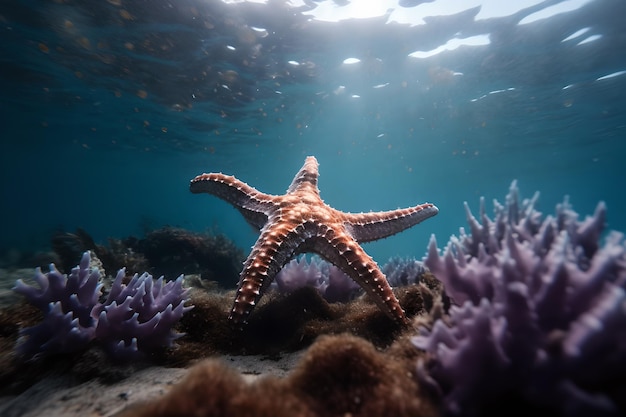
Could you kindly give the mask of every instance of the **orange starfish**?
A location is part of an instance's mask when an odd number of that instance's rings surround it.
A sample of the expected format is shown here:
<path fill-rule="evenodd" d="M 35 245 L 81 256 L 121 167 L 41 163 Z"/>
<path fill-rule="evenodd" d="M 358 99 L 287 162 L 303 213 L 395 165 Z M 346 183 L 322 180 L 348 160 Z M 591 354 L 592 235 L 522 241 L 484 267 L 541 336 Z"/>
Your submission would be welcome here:
<path fill-rule="evenodd" d="M 381 239 L 405 230 L 438 213 L 437 207 L 429 203 L 391 211 L 354 214 L 341 212 L 325 204 L 319 195 L 318 182 L 318 163 L 314 156 L 309 156 L 284 195 L 272 195 L 263 193 L 232 176 L 216 173 L 202 174 L 191 180 L 190 192 L 212 194 L 231 204 L 240 211 L 248 223 L 260 231 L 260 235 L 244 264 L 241 274 L 235 299 L 229 317 L 235 323 L 246 322 L 248 316 L 275 276 L 289 260 L 299 253 L 310 252 L 316 253 L 339 268 L 360 285 L 391 318 L 404 325 L 408 322 L 400 305 L 385 277 L 376 263 L 361 247 L 359 243 Z"/>

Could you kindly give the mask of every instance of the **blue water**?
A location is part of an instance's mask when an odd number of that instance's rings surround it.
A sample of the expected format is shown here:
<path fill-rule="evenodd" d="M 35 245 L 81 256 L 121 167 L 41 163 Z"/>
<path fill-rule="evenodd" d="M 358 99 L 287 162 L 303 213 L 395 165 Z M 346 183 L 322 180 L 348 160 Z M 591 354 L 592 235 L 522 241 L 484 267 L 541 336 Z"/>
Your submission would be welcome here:
<path fill-rule="evenodd" d="M 320 161 L 320 194 L 329 205 L 345 211 L 385 210 L 433 201 L 440 209 L 439 215 L 403 233 L 364 247 L 381 264 L 394 255 L 422 257 L 431 233 L 443 243 L 465 223 L 464 200 L 477 211 L 479 196 L 502 201 L 512 180 L 517 179 L 523 197 L 541 191 L 539 209 L 549 215 L 566 194 L 580 216 L 590 215 L 600 199 L 608 205 L 608 228 L 626 231 L 625 155 L 626 149 L 626 4 L 623 0 L 497 2 L 468 1 L 466 8 L 451 0 L 392 2 L 378 14 L 355 2 L 229 2 L 198 0 L 3 1 L 0 5 L 0 170 L 0 248 L 47 248 L 52 232 L 82 227 L 102 243 L 109 237 L 140 235 L 146 227 L 174 225 L 197 231 L 209 230 L 223 232 L 247 251 L 257 237 L 236 210 L 212 196 L 190 194 L 188 180 L 205 171 L 233 174 L 264 192 L 283 193 L 308 154 Z"/>

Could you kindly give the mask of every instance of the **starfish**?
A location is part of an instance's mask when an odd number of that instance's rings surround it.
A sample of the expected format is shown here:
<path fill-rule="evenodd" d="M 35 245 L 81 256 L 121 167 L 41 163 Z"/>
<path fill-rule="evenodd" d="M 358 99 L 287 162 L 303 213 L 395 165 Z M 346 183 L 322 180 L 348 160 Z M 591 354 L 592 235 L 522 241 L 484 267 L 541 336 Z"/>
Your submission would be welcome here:
<path fill-rule="evenodd" d="M 359 243 L 381 239 L 405 230 L 438 213 L 438 209 L 434 204 L 427 203 L 408 208 L 380 212 L 358 213 L 345 213 L 328 206 L 320 197 L 318 186 L 318 163 L 315 157 L 309 156 L 284 195 L 272 195 L 263 193 L 234 177 L 218 173 L 206 173 L 191 179 L 190 188 L 191 193 L 209 193 L 229 203 L 239 210 L 247 222 L 261 232 L 245 262 L 241 273 L 235 298 L 229 317 L 234 323 L 246 323 L 250 313 L 276 275 L 286 263 L 299 253 L 313 252 L 335 265 L 360 285 L 386 314 L 401 324 L 408 324 L 407 319 L 385 276 L 376 263 L 362 248 Z"/>

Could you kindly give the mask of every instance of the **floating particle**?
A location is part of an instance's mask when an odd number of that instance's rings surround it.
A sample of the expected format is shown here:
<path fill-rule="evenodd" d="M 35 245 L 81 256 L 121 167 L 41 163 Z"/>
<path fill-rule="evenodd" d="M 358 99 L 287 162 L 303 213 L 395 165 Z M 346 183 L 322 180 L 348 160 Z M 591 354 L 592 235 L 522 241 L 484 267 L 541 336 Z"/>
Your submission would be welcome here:
<path fill-rule="evenodd" d="M 79 46 L 80 45 L 86 49 L 91 49 L 91 44 L 88 38 L 84 37 L 82 37 L 78 39 Z"/>
<path fill-rule="evenodd" d="M 38 46 L 38 47 L 40 51 L 45 53 L 49 53 L 49 49 L 48 46 L 43 43 L 39 43 Z"/>
<path fill-rule="evenodd" d="M 231 83 L 236 81 L 239 77 L 239 75 L 236 71 L 232 70 L 227 70 L 222 72 L 218 72 L 218 73 L 224 81 L 229 82 Z"/>
<path fill-rule="evenodd" d="M 143 99 L 145 99 L 148 95 L 148 93 L 144 90 L 138 90 L 137 92 L 137 96 Z"/>
<path fill-rule="evenodd" d="M 120 15 L 123 19 L 128 20 L 133 20 L 134 18 L 127 10 L 123 9 L 121 10 L 120 11 Z"/>

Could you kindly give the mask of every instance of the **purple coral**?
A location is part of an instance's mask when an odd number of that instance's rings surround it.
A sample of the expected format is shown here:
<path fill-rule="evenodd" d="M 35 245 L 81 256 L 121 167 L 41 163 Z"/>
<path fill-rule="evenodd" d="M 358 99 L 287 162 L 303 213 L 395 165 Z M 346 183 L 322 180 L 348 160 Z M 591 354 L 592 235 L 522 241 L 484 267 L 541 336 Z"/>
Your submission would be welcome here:
<path fill-rule="evenodd" d="M 422 262 L 420 262 L 413 258 L 392 257 L 381 269 L 387 280 L 392 287 L 400 287 L 419 283 L 420 279 L 426 274 L 427 269 Z"/>
<path fill-rule="evenodd" d="M 34 278 L 39 288 L 28 285 L 21 280 L 17 280 L 14 290 L 22 295 L 33 305 L 44 313 L 44 320 L 39 324 L 22 330 L 20 339 L 17 346 L 18 353 L 29 356 L 44 350 L 51 353 L 62 352 L 70 352 L 84 348 L 94 336 L 94 321 L 91 315 L 92 308 L 98 301 L 101 289 L 99 270 L 89 268 L 90 258 L 89 252 L 85 252 L 78 266 L 74 267 L 69 276 L 61 273 L 57 270 L 54 264 L 50 264 L 50 272 L 43 274 L 38 267 Z"/>
<path fill-rule="evenodd" d="M 103 345 L 110 354 L 119 359 L 127 359 L 138 356 L 140 351 L 148 352 L 162 346 L 169 347 L 179 334 L 170 329 L 191 307 L 183 306 L 187 300 L 187 291 L 182 288 L 182 275 L 177 280 L 164 283 L 162 277 L 155 281 L 149 274 L 135 275 L 127 285 L 121 284 L 126 272 L 120 269 L 104 304 L 98 301 L 101 292 L 100 273 L 97 268 L 90 268 L 90 252 L 85 252 L 78 266 L 73 268 L 69 276 L 60 273 L 52 263 L 49 273 L 44 274 L 38 268 L 35 277 L 39 289 L 18 280 L 14 289 L 45 314 L 43 321 L 35 326 L 23 329 L 16 348 L 19 354 L 26 356 L 48 353 L 70 352 L 83 349 L 93 340 Z"/>
<path fill-rule="evenodd" d="M 324 273 L 327 266 L 326 262 L 316 257 L 312 257 L 310 261 L 304 256 L 292 260 L 288 263 L 276 274 L 275 281 L 278 290 L 282 292 L 288 293 L 305 286 L 311 286 L 323 294 L 328 286 L 327 278 Z"/>
<path fill-rule="evenodd" d="M 317 256 L 312 256 L 309 261 L 305 255 L 289 262 L 276 276 L 274 285 L 280 292 L 291 292 L 299 288 L 306 286 L 314 287 L 328 302 L 346 302 L 354 298 L 362 292 L 360 286 L 339 268 Z M 427 271 L 423 264 L 415 259 L 395 257 L 390 259 L 381 269 L 386 276 L 389 283 L 392 287 L 404 286 L 416 283 Z"/>
<path fill-rule="evenodd" d="M 360 291 L 361 287 L 337 267 L 316 256 L 311 257 L 310 262 L 304 255 L 298 259 L 294 259 L 290 262 L 276 275 L 275 280 L 276 285 L 280 292 L 290 292 L 305 286 L 311 286 L 317 289 L 324 298 L 330 302 L 345 302 L 355 297 Z"/>
<path fill-rule="evenodd" d="M 601 247 L 599 240 L 603 230 L 606 209 L 603 203 L 598 204 L 594 216 L 581 222 L 566 200 L 556 208 L 556 215 L 543 218 L 534 207 L 538 194 L 520 204 L 515 181 L 511 187 L 504 206 L 495 201 L 495 220 L 486 216 L 482 199 L 479 222 L 465 205 L 471 232 L 470 237 L 461 229 L 460 238 L 452 238 L 441 256 L 432 237 L 424 264 L 443 282 L 446 291 L 460 306 L 452 307 L 448 319 L 436 322 L 431 329 L 420 329 L 420 335 L 414 338 L 415 345 L 431 354 L 430 360 L 418 366 L 421 376 L 441 394 L 448 415 L 483 415 L 489 410 L 497 410 L 504 401 L 518 400 L 528 409 L 543 410 L 569 416 L 604 415 L 623 415 L 625 404 L 620 400 L 626 391 L 626 249 L 622 233 L 610 232 Z"/>
<path fill-rule="evenodd" d="M 121 269 L 118 273 L 104 304 L 97 304 L 91 314 L 98 319 L 95 331 L 95 337 L 100 340 L 114 356 L 133 356 L 139 351 L 150 351 L 162 346 L 171 346 L 173 341 L 182 335 L 171 330 L 173 324 L 179 320 L 185 312 L 193 308 L 184 306 L 187 292 L 182 286 L 182 275 L 175 280 L 164 283 L 163 276 L 155 281 L 150 274 L 145 273 L 141 275 L 135 274 L 128 284 L 124 285 L 122 281 L 125 276 L 125 270 Z"/>

